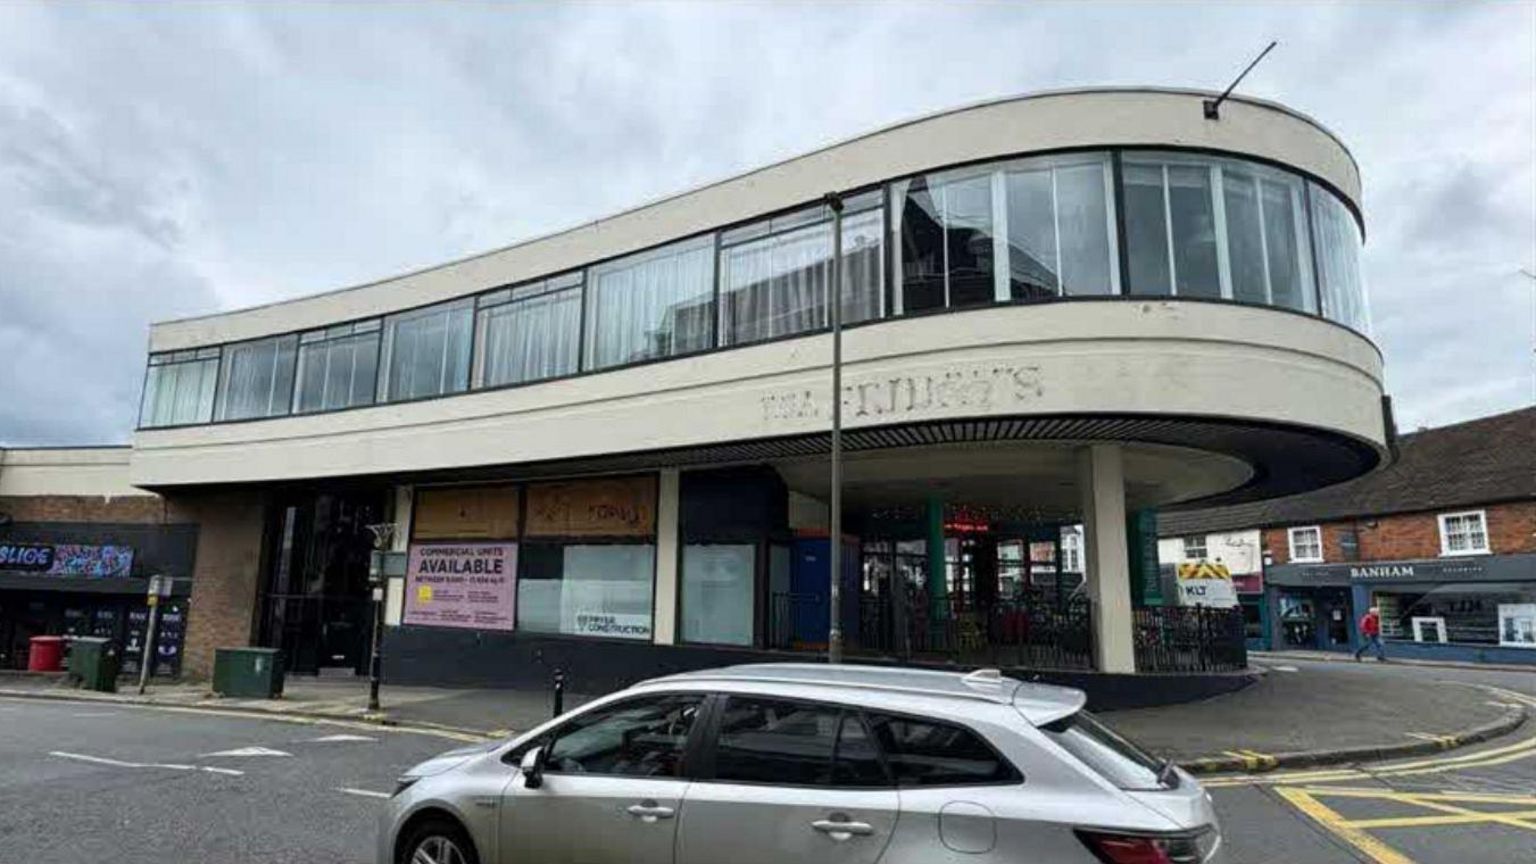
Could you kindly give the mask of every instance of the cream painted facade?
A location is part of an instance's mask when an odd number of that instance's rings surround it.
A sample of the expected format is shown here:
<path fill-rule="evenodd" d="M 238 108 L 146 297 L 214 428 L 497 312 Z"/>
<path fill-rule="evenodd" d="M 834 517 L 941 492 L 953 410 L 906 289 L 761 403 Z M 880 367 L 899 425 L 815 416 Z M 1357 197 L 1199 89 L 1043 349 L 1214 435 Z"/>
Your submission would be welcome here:
<path fill-rule="evenodd" d="M 123 482 L 177 498 L 214 485 L 267 506 L 268 522 L 242 535 L 241 562 L 198 589 L 229 618 L 241 618 L 246 593 L 274 639 L 286 639 L 309 597 L 296 587 L 299 571 L 256 563 L 296 549 L 306 507 L 335 506 L 325 530 L 350 512 L 394 524 L 389 550 L 407 554 L 427 489 L 500 483 L 526 509 L 533 489 L 578 477 L 599 485 L 616 474 L 655 479 L 653 523 L 638 535 L 529 537 L 523 527 L 482 541 L 519 544 L 526 595 L 556 596 L 564 580 L 601 582 L 644 558 L 651 582 L 632 578 L 612 594 L 648 592 L 648 616 L 583 584 L 581 601 L 625 628 L 638 616 L 655 648 L 814 646 L 789 606 L 808 593 L 798 579 L 828 532 L 833 336 L 818 324 L 772 329 L 825 301 L 826 293 L 767 320 L 765 342 L 736 346 L 723 336 L 725 231 L 830 199 L 879 197 L 878 213 L 878 313 L 842 332 L 843 503 L 863 521 L 857 603 L 879 601 L 886 651 L 910 623 L 919 637 L 960 625 L 942 650 L 957 651 L 978 633 L 1040 633 L 1010 621 L 984 627 L 1006 584 L 1018 597 L 1040 588 L 1035 560 L 1004 558 L 1082 522 L 1082 596 L 1055 574 L 1054 615 L 1087 597 L 1092 669 L 1123 674 L 1139 669 L 1132 620 L 1138 599 L 1127 523 L 1160 506 L 1283 495 L 1358 476 L 1391 458 L 1391 426 L 1380 353 L 1368 337 L 1363 287 L 1348 279 L 1360 223 L 1360 173 L 1344 145 L 1314 121 L 1274 104 L 1234 96 L 1217 122 L 1203 118 L 1200 92 L 1141 89 L 1062 92 L 988 102 L 914 120 L 543 238 L 404 276 L 271 305 L 154 325 L 149 340 L 154 364 L 200 370 L 196 393 L 208 397 L 207 419 L 137 429 Z M 484 368 L 481 309 L 462 345 L 443 336 L 441 355 L 468 358 L 463 383 L 392 403 L 386 362 L 390 316 L 507 287 L 578 274 L 547 293 L 576 292 L 581 346 L 559 378 L 478 389 Z M 712 232 L 712 282 L 698 294 L 670 294 L 630 320 L 672 339 L 690 314 L 707 323 L 707 346 L 613 349 L 623 366 L 592 361 L 599 264 Z M 363 335 L 372 340 L 378 387 L 336 409 L 298 414 L 299 359 L 258 389 L 269 408 L 214 423 L 214 387 L 227 387 L 234 342 L 281 335 L 288 349 Z M 932 260 L 904 249 L 917 227 L 894 216 L 897 185 L 924 173 L 971 167 L 987 177 L 990 237 L 939 218 L 941 302 L 903 305 L 899 291 L 932 291 Z M 407 623 L 414 593 L 397 581 L 386 590 L 390 630 L 412 662 L 498 666 L 545 634 L 582 637 L 582 630 L 463 633 Z M 1081 168 L 1065 154 L 1097 158 L 1086 187 L 1104 213 L 1082 221 L 1104 241 L 1094 284 L 1070 290 L 1064 275 L 1058 169 Z M 1053 253 L 1008 233 L 1010 169 L 988 163 L 1056 153 L 1048 167 Z M 1257 225 L 1294 223 L 1288 259 L 1263 247 L 1262 295 L 1239 294 L 1225 208 L 1240 209 L 1248 193 Z M 1137 291 L 1128 238 L 1131 208 L 1167 229 L 1167 292 Z M 1203 249 L 1175 251 L 1175 198 L 1192 176 L 1211 212 L 1179 212 L 1188 236 L 1207 236 L 1221 286 L 1182 287 L 1173 267 L 1195 267 Z M 953 258 L 974 257 L 983 299 L 952 300 Z M 1126 161 L 1139 159 L 1139 204 L 1131 205 Z M 800 230 L 796 217 L 736 243 Z M 1010 292 L 1049 264 L 1059 271 L 1020 294 Z M 319 604 L 337 610 L 354 599 L 349 586 Z M 905 591 L 932 605 L 892 613 Z M 526 617 L 547 629 L 556 612 L 542 606 Z M 781 290 L 760 275 L 741 294 Z M 905 203 L 920 218 L 951 205 Z M 327 572 L 315 582 L 350 586 L 357 580 Z M 1065 626 L 1036 608 L 1034 627 Z M 700 529 L 723 512 L 740 522 Z M 1148 187 L 1162 206 L 1146 209 Z"/>
<path fill-rule="evenodd" d="M 148 492 L 131 484 L 129 478 L 130 451 L 128 447 L 0 449 L 0 497 L 77 496 L 99 497 L 108 499 L 132 496 L 153 496 Z"/>
<path fill-rule="evenodd" d="M 1201 535 L 1205 543 L 1203 555 L 1191 555 L 1185 537 L 1166 537 L 1159 540 L 1158 546 L 1160 560 L 1169 563 L 1204 561 L 1224 564 L 1233 575 L 1247 575 L 1263 573 L 1261 533 L 1257 528 L 1243 531 L 1213 532 Z"/>
<path fill-rule="evenodd" d="M 1325 321 L 1246 307 L 1148 300 L 1015 306 L 888 321 L 850 329 L 845 336 L 844 421 L 849 428 L 960 418 L 1103 413 L 1202 416 L 1323 429 L 1384 449 L 1380 353 L 1363 337 Z M 131 479 L 146 487 L 378 474 L 585 457 L 820 432 L 828 427 L 830 336 L 817 335 L 527 386 L 325 414 L 137 432 Z M 1195 483 L 1161 504 L 1224 491 Z M 1234 487 L 1248 478 L 1227 472 L 1217 481 Z"/>

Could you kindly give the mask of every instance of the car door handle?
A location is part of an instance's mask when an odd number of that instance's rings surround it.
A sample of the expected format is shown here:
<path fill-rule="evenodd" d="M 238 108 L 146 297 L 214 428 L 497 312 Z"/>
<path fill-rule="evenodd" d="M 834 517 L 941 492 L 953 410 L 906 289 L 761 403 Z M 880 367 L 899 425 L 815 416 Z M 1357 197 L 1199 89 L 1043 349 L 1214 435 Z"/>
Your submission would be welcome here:
<path fill-rule="evenodd" d="M 627 813 L 647 823 L 653 823 L 661 819 L 671 819 L 676 811 L 671 807 L 657 805 L 654 801 L 643 801 L 625 808 Z"/>
<path fill-rule="evenodd" d="M 812 822 L 811 827 L 815 830 L 826 834 L 834 840 L 841 842 L 850 839 L 854 836 L 868 836 L 873 834 L 875 830 L 873 826 L 867 823 L 853 821 L 824 819 Z"/>

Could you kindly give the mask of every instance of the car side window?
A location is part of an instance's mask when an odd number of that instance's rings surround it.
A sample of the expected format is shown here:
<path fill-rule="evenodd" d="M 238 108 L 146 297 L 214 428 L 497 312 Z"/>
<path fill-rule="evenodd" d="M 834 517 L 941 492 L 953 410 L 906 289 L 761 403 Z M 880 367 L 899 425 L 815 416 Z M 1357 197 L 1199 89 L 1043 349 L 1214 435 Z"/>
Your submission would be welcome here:
<path fill-rule="evenodd" d="M 730 697 L 721 715 L 715 750 L 715 779 L 733 782 L 820 786 L 831 785 L 833 756 L 841 711 L 833 707 L 750 697 Z"/>
<path fill-rule="evenodd" d="M 558 730 L 545 760 L 545 769 L 547 773 L 648 777 L 680 777 L 683 756 L 691 730 L 699 715 L 704 697 L 694 694 L 673 694 L 633 699 L 587 713 Z"/>
<path fill-rule="evenodd" d="M 1019 783 L 1023 778 L 1012 765 L 974 732 L 959 726 L 930 720 L 872 713 L 866 716 L 874 737 L 885 756 L 887 764 L 899 787 Z"/>
<path fill-rule="evenodd" d="M 832 705 L 740 696 L 730 696 L 721 712 L 714 757 L 714 779 L 721 781 L 806 786 L 882 787 L 890 784 L 878 752 L 857 711 Z"/>

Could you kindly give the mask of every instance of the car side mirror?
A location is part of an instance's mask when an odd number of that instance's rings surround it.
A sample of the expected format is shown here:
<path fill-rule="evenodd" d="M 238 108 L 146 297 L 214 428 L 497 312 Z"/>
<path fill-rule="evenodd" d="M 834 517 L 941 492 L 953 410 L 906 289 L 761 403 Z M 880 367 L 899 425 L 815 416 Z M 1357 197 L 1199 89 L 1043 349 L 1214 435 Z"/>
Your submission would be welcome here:
<path fill-rule="evenodd" d="M 542 787 L 542 777 L 544 765 L 544 759 L 545 747 L 535 747 L 525 752 L 522 757 L 520 767 L 525 788 L 536 789 Z"/>

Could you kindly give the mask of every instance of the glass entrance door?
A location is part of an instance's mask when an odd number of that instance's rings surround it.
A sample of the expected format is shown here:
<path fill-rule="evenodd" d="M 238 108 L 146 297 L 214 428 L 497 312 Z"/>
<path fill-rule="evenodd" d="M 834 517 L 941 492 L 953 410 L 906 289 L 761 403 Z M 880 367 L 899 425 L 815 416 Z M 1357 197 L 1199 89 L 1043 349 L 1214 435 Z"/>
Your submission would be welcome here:
<path fill-rule="evenodd" d="M 368 561 L 373 537 L 366 527 L 385 519 L 385 495 L 380 491 L 296 494 L 275 508 L 268 524 L 268 568 L 260 644 L 281 650 L 289 672 L 317 675 L 321 669 L 345 669 L 365 675 L 371 619 L 368 578 Z"/>

